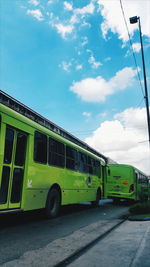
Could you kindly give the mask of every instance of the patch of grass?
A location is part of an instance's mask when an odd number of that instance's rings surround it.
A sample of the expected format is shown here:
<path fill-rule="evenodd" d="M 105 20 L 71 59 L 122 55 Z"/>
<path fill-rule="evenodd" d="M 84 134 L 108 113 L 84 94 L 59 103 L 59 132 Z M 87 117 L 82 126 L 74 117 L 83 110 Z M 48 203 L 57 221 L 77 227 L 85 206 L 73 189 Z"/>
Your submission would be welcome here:
<path fill-rule="evenodd" d="M 141 202 L 135 204 L 129 208 L 130 213 L 133 214 L 138 215 L 142 214 L 144 215 L 145 213 L 147 217 L 147 214 L 150 214 L 150 199 L 149 201 Z"/>

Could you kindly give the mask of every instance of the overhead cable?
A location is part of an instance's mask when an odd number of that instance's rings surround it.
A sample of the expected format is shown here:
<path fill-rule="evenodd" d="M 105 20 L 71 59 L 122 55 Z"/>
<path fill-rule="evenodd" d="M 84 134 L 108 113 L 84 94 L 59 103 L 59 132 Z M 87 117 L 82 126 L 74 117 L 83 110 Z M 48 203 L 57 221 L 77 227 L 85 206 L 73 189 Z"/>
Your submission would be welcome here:
<path fill-rule="evenodd" d="M 128 27 L 125 15 L 123 6 L 122 1 L 123 0 L 120 0 L 120 4 L 123 17 L 127 31 L 129 39 L 131 51 L 133 56 L 136 68 L 138 78 L 142 92 L 143 96 L 144 96 L 144 92 L 140 76 L 137 63 L 136 57 L 134 52 L 133 45 L 131 39 L 130 33 Z"/>

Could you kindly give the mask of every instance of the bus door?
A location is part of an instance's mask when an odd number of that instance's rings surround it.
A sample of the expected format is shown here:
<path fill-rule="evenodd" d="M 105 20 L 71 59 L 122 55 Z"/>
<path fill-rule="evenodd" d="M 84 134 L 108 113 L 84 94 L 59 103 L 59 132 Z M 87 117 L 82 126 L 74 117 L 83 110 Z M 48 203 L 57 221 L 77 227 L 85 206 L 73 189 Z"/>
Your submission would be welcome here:
<path fill-rule="evenodd" d="M 19 130 L 11 128 L 12 127 L 7 126 L 6 128 L 4 150 L 4 155 L 3 162 L 2 171 L 0 179 L 0 209 L 5 209 L 20 208 L 21 203 L 22 191 L 24 172 L 25 159 L 27 140 L 27 135 Z"/>
<path fill-rule="evenodd" d="M 101 171 L 102 183 L 102 187 L 103 193 L 102 191 L 103 198 L 106 198 L 106 195 L 107 191 L 106 193 L 107 187 L 107 179 L 106 181 L 107 177 L 106 172 L 106 167 L 102 165 L 101 166 Z"/>

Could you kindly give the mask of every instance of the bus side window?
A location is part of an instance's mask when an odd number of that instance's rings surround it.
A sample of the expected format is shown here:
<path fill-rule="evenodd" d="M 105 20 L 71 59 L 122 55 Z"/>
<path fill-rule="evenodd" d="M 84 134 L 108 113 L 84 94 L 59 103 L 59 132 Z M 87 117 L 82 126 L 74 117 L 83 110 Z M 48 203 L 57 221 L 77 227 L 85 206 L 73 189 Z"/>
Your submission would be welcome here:
<path fill-rule="evenodd" d="M 27 136 L 21 133 L 18 133 L 17 136 L 16 152 L 15 159 L 15 165 L 22 166 L 24 165 L 25 160 L 26 144 L 27 140 Z"/>
<path fill-rule="evenodd" d="M 77 170 L 78 164 L 78 155 L 77 150 L 74 149 L 74 148 L 67 146 L 66 147 L 66 168 L 69 169 L 73 170 Z"/>
<path fill-rule="evenodd" d="M 95 165 L 96 173 L 95 173 L 100 179 L 101 175 L 101 166 L 99 161 L 97 160 L 95 160 Z"/>
<path fill-rule="evenodd" d="M 6 131 L 5 144 L 4 159 L 4 163 L 9 164 L 11 163 L 12 159 L 13 144 L 14 138 L 14 131 L 11 129 L 7 128 Z"/>
<path fill-rule="evenodd" d="M 36 131 L 35 133 L 34 140 L 34 161 L 40 163 L 46 164 L 47 162 L 47 137 L 46 135 Z"/>
<path fill-rule="evenodd" d="M 91 174 L 96 174 L 95 161 L 94 159 L 89 156 L 88 157 L 88 173 Z"/>
<path fill-rule="evenodd" d="M 79 171 L 85 173 L 89 172 L 88 171 L 87 160 L 87 155 L 83 154 L 85 153 L 79 152 Z"/>
<path fill-rule="evenodd" d="M 64 168 L 65 166 L 65 148 L 64 144 L 58 141 L 53 139 L 54 138 L 49 138 L 49 157 L 48 161 L 49 165 L 60 167 Z"/>

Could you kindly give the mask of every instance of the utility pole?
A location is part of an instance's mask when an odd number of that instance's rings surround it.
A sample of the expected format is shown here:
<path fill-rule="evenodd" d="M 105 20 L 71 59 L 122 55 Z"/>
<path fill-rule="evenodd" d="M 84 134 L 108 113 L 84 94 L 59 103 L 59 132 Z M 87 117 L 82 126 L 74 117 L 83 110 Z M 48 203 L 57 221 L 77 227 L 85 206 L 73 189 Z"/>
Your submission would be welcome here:
<path fill-rule="evenodd" d="M 149 139 L 149 147 L 150 145 L 150 118 L 149 107 L 148 92 L 147 86 L 146 73 L 145 64 L 144 53 L 143 46 L 142 35 L 141 28 L 140 17 L 135 16 L 130 18 L 130 23 L 133 24 L 139 22 L 139 30 L 140 36 L 141 50 L 142 56 L 143 70 L 144 82 L 145 94 L 144 98 L 145 98 L 146 109 L 147 115 L 148 133 Z"/>

